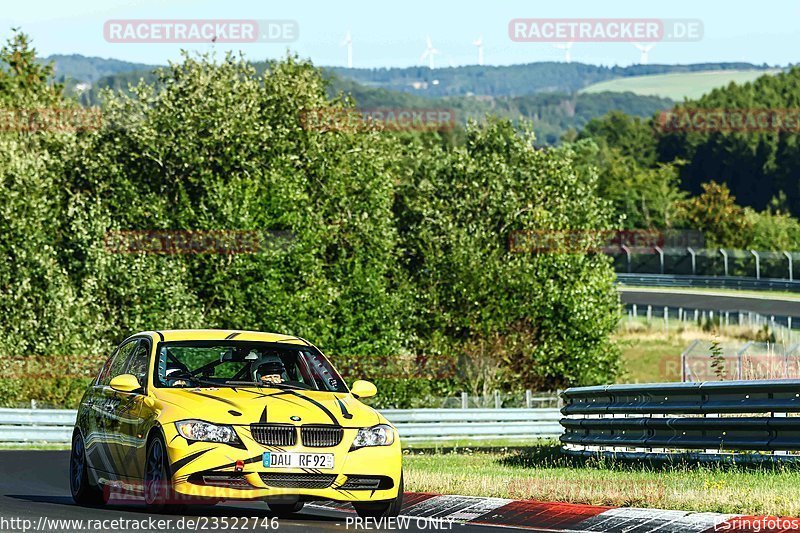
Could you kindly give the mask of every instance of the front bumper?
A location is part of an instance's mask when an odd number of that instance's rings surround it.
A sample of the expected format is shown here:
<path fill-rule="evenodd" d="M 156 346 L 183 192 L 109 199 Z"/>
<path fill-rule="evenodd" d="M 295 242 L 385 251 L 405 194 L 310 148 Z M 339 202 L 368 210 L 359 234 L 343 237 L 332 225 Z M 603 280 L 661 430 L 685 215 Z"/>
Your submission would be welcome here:
<path fill-rule="evenodd" d="M 333 447 L 305 447 L 300 444 L 288 447 L 265 446 L 255 441 L 244 425 L 235 427 L 243 445 L 236 447 L 226 444 L 198 442 L 189 442 L 177 433 L 173 423 L 162 428 L 165 434 L 168 454 L 172 468 L 172 489 L 176 494 L 184 497 L 222 500 L 287 499 L 350 501 L 376 501 L 393 499 L 397 496 L 402 468 L 402 455 L 400 441 L 396 434 L 393 445 L 361 448 L 351 451 L 350 447 L 356 435 L 357 428 L 345 428 L 341 443 Z M 280 452 L 334 453 L 334 469 L 270 468 L 262 466 L 262 456 L 265 451 Z M 239 461 L 242 470 L 236 469 Z"/>

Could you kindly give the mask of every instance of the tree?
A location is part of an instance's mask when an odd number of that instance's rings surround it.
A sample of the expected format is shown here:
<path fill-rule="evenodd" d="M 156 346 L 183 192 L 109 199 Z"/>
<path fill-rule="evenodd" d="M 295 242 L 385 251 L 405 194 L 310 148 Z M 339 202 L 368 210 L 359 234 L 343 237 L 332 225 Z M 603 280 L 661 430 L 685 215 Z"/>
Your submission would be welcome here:
<path fill-rule="evenodd" d="M 748 245 L 751 232 L 750 222 L 745 215 L 745 210 L 735 203 L 735 197 L 731 195 L 727 186 L 712 181 L 702 185 L 703 192 L 700 196 L 690 199 L 684 203 L 684 207 L 686 220 L 690 227 L 703 231 L 708 247 L 727 247 L 743 249 Z"/>
<path fill-rule="evenodd" d="M 614 276 L 606 256 L 562 253 L 513 253 L 507 246 L 511 231 L 560 231 L 577 229 L 589 231 L 611 227 L 610 207 L 596 196 L 597 174 L 575 172 L 572 150 L 535 150 L 531 133 L 519 134 L 507 120 L 469 129 L 466 147 L 448 151 L 411 147 L 419 155 L 401 185 L 396 214 L 405 255 L 404 265 L 415 285 L 418 313 L 414 327 L 423 345 L 446 355 L 465 354 L 465 364 L 476 357 L 496 357 L 504 364 L 507 387 L 555 388 L 571 384 L 601 383 L 613 379 L 617 370 L 619 349 L 608 339 L 619 318 L 619 300 L 613 285 Z"/>

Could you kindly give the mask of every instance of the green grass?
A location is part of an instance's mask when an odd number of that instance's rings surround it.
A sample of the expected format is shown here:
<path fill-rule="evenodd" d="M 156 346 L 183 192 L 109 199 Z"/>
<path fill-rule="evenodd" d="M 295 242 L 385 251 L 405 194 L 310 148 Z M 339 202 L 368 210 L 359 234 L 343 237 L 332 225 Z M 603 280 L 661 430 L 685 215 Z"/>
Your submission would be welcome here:
<path fill-rule="evenodd" d="M 70 450 L 70 443 L 0 443 L 0 453 L 4 450 Z"/>
<path fill-rule="evenodd" d="M 724 70 L 722 71 L 713 71 L 626 77 L 605 81 L 590 85 L 579 92 L 586 93 L 611 92 L 631 92 L 638 95 L 645 95 L 665 97 L 680 102 L 686 98 L 695 99 L 709 92 L 715 88 L 725 86 L 732 82 L 741 84 L 752 81 L 768 73 L 773 74 L 780 70 Z"/>
<path fill-rule="evenodd" d="M 800 516 L 800 469 L 789 466 L 763 467 L 680 465 L 669 466 L 624 464 L 601 460 L 587 460 L 562 457 L 556 443 L 549 441 L 524 449 L 485 452 L 477 450 L 465 450 L 458 453 L 445 453 L 409 450 L 404 458 L 404 473 L 407 490 L 454 494 L 565 502 L 598 505 L 647 507 L 708 512 Z"/>
<path fill-rule="evenodd" d="M 668 339 L 638 338 L 628 338 L 619 341 L 622 354 L 622 361 L 624 372 L 623 376 L 617 381 L 620 383 L 653 383 L 675 381 L 681 381 L 680 362 L 680 355 L 687 346 L 686 342 L 680 338 L 673 337 Z"/>

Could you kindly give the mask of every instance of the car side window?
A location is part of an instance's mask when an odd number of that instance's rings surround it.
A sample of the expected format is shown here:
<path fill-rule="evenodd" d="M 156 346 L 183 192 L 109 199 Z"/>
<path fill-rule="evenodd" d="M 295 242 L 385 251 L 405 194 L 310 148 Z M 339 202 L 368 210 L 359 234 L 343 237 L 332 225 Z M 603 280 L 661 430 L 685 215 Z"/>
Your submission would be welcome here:
<path fill-rule="evenodd" d="M 140 341 L 136 339 L 128 342 L 121 346 L 117 351 L 106 363 L 98 378 L 97 384 L 103 386 L 109 385 L 112 378 L 123 373 L 127 361 L 133 350 Z"/>
<path fill-rule="evenodd" d="M 141 340 L 132 354 L 127 369 L 126 373 L 134 375 L 142 386 L 146 388 L 147 382 L 147 374 L 149 363 L 150 347 L 150 343 L 145 340 Z"/>

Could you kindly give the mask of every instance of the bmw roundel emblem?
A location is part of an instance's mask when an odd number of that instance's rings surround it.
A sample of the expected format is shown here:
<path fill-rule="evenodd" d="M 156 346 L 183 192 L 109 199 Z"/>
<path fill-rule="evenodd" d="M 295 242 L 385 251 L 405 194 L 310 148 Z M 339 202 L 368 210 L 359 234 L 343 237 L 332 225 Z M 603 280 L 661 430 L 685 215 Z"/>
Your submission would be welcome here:
<path fill-rule="evenodd" d="M 298 416 L 294 415 L 290 417 L 290 420 L 297 422 L 301 420 L 302 419 Z"/>

